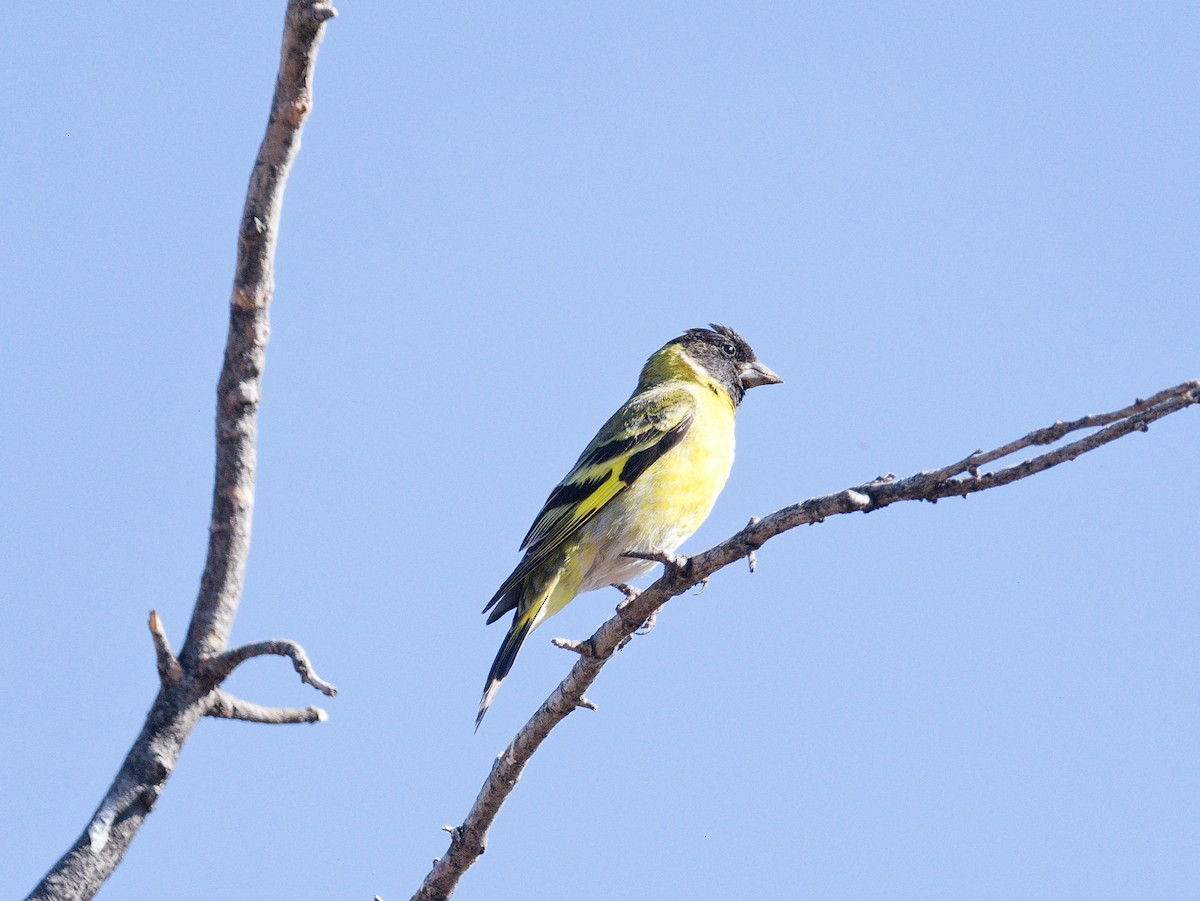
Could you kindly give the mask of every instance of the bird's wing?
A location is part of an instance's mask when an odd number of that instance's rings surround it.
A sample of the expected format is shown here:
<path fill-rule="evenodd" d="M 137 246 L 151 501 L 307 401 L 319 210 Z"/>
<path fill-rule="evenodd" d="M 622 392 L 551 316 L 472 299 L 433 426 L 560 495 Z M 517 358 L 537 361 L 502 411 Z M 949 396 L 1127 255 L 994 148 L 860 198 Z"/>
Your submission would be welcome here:
<path fill-rule="evenodd" d="M 676 385 L 657 388 L 636 395 L 610 418 L 585 449 L 571 471 L 550 494 L 521 545 L 526 552 L 525 557 L 484 608 L 484 613 L 505 598 L 489 618 L 490 623 L 516 606 L 519 600 L 514 588 L 612 500 L 636 481 L 652 464 L 684 438 L 695 416 L 696 400 L 687 389 Z"/>

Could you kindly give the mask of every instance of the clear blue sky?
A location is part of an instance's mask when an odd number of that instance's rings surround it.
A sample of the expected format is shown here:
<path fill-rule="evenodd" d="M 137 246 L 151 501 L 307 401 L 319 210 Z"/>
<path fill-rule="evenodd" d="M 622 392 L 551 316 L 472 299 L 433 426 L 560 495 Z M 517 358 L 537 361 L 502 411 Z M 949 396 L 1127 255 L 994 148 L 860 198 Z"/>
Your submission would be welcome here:
<path fill-rule="evenodd" d="M 321 726 L 270 727 L 208 720 L 198 726 L 160 803 L 101 898 L 407 899 L 474 797 L 493 757 L 573 662 L 548 639 L 585 636 L 614 608 L 615 591 L 585 595 L 533 637 L 479 734 L 471 734 L 475 703 L 503 630 L 479 616 L 546 493 L 629 389 L 645 356 L 684 328 L 715 320 L 737 326 L 788 384 L 751 393 L 740 413 L 738 463 L 711 519 L 686 548 L 701 551 L 759 514 L 880 475 L 937 466 L 1055 420 L 1107 409 L 1200 374 L 1200 14 L 1194 4 L 347 4 L 330 27 L 318 64 L 316 105 L 286 198 L 262 412 L 258 509 L 237 640 L 295 637 L 340 691 Z M 771 541 L 752 576 L 739 564 L 667 607 L 655 632 L 622 652 L 589 693 L 601 710 L 572 716 L 546 743 L 495 824 L 488 853 L 461 883 L 460 899 L 1200 897 L 1199 411 L 1190 410 L 1054 472 L 971 499 L 842 518 Z M 239 212 L 274 81 L 282 4 L 149 4 L 118 11 L 51 2 L 10 9 L 0 66 L 3 169 L 0 570 L 4 622 L 0 714 L 0 897 L 20 897 L 79 833 L 138 730 L 157 683 L 145 615 L 155 607 L 179 645 L 202 569 L 211 485 L 213 404 Z M 321 703 L 280 660 L 251 662 L 228 687 L 260 703 Z"/>

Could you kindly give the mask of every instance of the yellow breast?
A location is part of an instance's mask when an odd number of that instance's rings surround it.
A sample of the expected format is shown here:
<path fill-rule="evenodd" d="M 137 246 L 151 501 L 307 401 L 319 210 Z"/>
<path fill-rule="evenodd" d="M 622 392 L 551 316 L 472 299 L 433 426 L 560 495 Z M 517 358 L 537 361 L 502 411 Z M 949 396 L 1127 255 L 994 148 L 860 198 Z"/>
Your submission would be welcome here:
<path fill-rule="evenodd" d="M 729 475 L 734 457 L 734 407 L 727 394 L 719 388 L 715 391 L 707 385 L 689 385 L 688 389 L 697 399 L 696 414 L 685 438 L 645 472 L 628 491 L 625 499 L 627 509 L 637 512 L 638 528 L 634 528 L 640 546 L 673 550 L 698 529 L 710 512 Z"/>

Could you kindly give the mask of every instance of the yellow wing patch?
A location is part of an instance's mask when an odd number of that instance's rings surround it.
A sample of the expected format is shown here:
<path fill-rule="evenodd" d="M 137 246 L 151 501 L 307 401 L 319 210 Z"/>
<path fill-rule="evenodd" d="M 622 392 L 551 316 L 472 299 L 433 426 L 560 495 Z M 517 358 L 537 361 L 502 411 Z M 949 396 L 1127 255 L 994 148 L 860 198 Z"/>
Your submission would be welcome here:
<path fill-rule="evenodd" d="M 696 401 L 689 390 L 675 385 L 645 392 L 634 397 L 613 415 L 583 452 L 572 470 L 551 493 L 521 545 L 526 555 L 485 608 L 485 612 L 504 598 L 489 618 L 489 623 L 517 605 L 513 589 L 664 454 L 680 442 L 690 427 L 696 411 Z"/>

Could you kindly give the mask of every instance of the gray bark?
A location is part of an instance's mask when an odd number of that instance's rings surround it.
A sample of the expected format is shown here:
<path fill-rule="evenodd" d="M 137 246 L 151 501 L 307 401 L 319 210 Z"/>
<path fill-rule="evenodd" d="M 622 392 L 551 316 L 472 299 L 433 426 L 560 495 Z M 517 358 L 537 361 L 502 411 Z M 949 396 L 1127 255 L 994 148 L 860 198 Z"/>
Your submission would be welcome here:
<path fill-rule="evenodd" d="M 299 148 L 300 132 L 310 109 L 313 68 L 326 21 L 337 13 L 324 0 L 290 0 L 286 12 L 280 64 L 267 127 L 252 173 L 240 226 L 226 350 L 217 390 L 216 471 L 207 559 L 187 638 L 176 659 L 157 614 L 151 612 L 150 625 L 161 684 L 141 731 L 85 830 L 27 897 L 39 901 L 91 899 L 117 866 L 163 790 L 191 730 L 202 716 L 234 717 L 262 722 L 314 722 L 325 718 L 318 708 L 272 709 L 228 696 L 218 686 L 242 660 L 268 653 L 290 657 L 302 679 L 330 696 L 334 689 L 314 676 L 302 649 L 290 641 L 263 642 L 230 652 L 226 648 L 241 594 L 250 538 L 254 496 L 256 424 L 273 286 L 273 263 L 285 183 Z"/>

